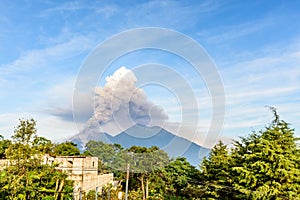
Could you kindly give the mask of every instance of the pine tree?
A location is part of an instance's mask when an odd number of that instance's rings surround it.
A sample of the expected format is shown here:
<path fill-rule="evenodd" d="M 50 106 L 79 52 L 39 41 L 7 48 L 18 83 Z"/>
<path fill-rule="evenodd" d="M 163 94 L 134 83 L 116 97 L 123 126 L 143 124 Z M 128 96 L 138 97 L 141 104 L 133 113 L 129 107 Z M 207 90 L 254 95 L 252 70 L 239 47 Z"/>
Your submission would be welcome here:
<path fill-rule="evenodd" d="M 202 189 L 204 192 L 203 197 L 209 198 L 220 199 L 233 199 L 233 195 L 234 191 L 233 190 L 231 177 L 230 170 L 230 165 L 231 159 L 226 146 L 220 141 L 211 151 L 209 157 L 203 159 L 201 167 L 201 176 L 203 185 Z"/>
<path fill-rule="evenodd" d="M 234 187 L 242 194 L 236 197 L 242 199 L 300 199 L 300 166 L 299 147 L 297 147 L 296 139 L 294 136 L 294 130 L 290 128 L 289 124 L 282 120 L 280 120 L 275 109 L 271 108 L 274 114 L 274 119 L 272 123 L 263 130 L 262 130 L 257 133 L 252 133 L 249 137 L 241 138 L 241 141 L 235 143 L 235 147 L 232 152 L 233 164 L 232 162 L 233 168 L 232 177 L 234 177 Z"/>

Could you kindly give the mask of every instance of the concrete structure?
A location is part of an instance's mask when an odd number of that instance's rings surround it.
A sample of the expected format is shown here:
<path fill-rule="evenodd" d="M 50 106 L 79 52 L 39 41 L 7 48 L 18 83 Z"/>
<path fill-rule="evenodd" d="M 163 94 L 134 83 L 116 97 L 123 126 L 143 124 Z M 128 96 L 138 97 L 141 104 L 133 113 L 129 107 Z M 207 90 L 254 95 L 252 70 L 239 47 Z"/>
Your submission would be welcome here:
<path fill-rule="evenodd" d="M 4 169 L 6 167 L 10 165 L 10 163 L 8 159 L 0 159 L 0 171 Z"/>
<path fill-rule="evenodd" d="M 65 171 L 68 175 L 68 179 L 74 181 L 74 191 L 77 192 L 81 187 L 81 191 L 87 192 L 91 190 L 95 190 L 97 186 L 100 192 L 102 187 L 110 183 L 113 184 L 113 173 L 107 174 L 98 174 L 98 157 L 80 156 L 59 156 L 53 157 L 45 155 L 42 163 L 51 165 L 54 163 L 58 164 L 57 170 Z"/>
<path fill-rule="evenodd" d="M 74 189 L 75 199 L 79 199 L 79 191 L 86 192 L 92 190 L 96 190 L 96 187 L 98 187 L 98 192 L 102 191 L 102 187 L 108 184 L 114 184 L 113 179 L 113 173 L 107 174 L 98 174 L 98 157 L 82 156 L 57 156 L 53 157 L 48 155 L 42 156 L 42 163 L 50 165 L 57 163 L 58 165 L 55 169 L 66 172 L 69 180 L 74 180 Z M 11 164 L 10 160 L 6 159 L 0 159 L 0 171 Z"/>

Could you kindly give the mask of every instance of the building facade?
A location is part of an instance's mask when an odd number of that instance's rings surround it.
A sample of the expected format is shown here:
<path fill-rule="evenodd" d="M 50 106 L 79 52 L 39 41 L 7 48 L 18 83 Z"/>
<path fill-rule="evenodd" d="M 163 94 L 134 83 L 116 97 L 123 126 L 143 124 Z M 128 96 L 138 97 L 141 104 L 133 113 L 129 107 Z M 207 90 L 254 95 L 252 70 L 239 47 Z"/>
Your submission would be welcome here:
<path fill-rule="evenodd" d="M 75 199 L 79 199 L 79 193 L 82 192 L 82 193 L 98 189 L 99 192 L 102 191 L 103 186 L 110 184 L 114 184 L 113 177 L 113 173 L 105 174 L 98 174 L 98 157 L 82 156 L 54 156 L 44 155 L 42 159 L 43 164 L 51 165 L 55 163 L 59 165 L 56 168 L 56 169 L 67 173 L 69 180 L 74 180 L 74 195 Z M 0 171 L 11 164 L 11 161 L 7 159 L 0 159 Z"/>
<path fill-rule="evenodd" d="M 54 157 L 46 155 L 42 163 L 51 165 L 54 163 L 58 164 L 57 170 L 65 171 L 68 175 L 68 179 L 74 181 L 74 188 L 75 192 L 80 191 L 87 192 L 91 190 L 95 190 L 97 187 L 100 192 L 102 187 L 108 184 L 113 184 L 113 173 L 107 174 L 98 174 L 98 157 L 82 156 L 56 156 Z"/>

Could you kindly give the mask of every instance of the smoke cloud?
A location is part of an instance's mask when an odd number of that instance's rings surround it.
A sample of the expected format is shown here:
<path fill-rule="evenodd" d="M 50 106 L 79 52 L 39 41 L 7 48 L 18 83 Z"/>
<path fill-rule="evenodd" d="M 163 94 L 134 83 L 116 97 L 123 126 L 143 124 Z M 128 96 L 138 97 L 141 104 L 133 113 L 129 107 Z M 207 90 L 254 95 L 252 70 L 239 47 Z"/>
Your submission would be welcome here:
<path fill-rule="evenodd" d="M 121 121 L 131 121 L 132 124 L 140 124 L 145 125 L 161 123 L 169 118 L 162 108 L 156 105 L 149 101 L 146 94 L 143 89 L 136 87 L 137 79 L 135 75 L 131 70 L 121 67 L 111 76 L 106 77 L 106 83 L 104 87 L 97 87 L 95 90 L 94 108 L 94 112 L 93 116 L 89 119 L 88 124 L 93 125 L 91 124 L 99 123 L 100 125 L 104 125 L 112 120 L 116 122 Z M 120 113 L 124 113 L 121 116 Z"/>

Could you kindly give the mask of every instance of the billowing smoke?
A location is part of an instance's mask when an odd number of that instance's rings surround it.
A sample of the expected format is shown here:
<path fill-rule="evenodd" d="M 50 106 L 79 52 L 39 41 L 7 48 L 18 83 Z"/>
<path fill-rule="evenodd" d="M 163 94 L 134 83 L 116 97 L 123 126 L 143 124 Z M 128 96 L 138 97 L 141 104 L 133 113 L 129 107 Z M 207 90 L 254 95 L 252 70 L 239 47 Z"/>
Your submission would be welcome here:
<path fill-rule="evenodd" d="M 135 75 L 131 70 L 121 67 L 111 76 L 107 77 L 105 86 L 103 88 L 97 87 L 95 91 L 95 98 L 94 113 L 90 120 L 88 124 L 92 124 L 99 123 L 100 125 L 104 125 L 108 122 L 113 120 L 115 121 L 119 119 L 116 118 L 123 118 L 119 120 L 124 121 L 124 118 L 128 118 L 133 124 L 136 123 L 145 125 L 152 124 L 156 122 L 160 122 L 165 121 L 168 117 L 162 108 L 154 104 L 147 99 L 147 96 L 143 89 L 136 87 L 137 79 Z M 122 116 L 119 114 L 123 112 Z"/>

